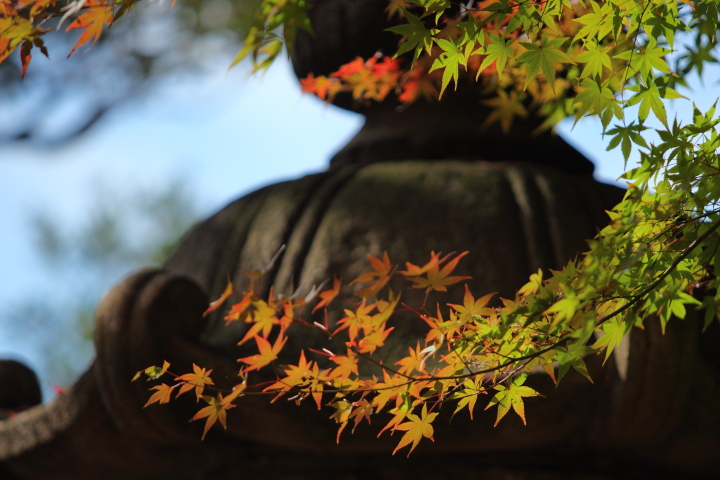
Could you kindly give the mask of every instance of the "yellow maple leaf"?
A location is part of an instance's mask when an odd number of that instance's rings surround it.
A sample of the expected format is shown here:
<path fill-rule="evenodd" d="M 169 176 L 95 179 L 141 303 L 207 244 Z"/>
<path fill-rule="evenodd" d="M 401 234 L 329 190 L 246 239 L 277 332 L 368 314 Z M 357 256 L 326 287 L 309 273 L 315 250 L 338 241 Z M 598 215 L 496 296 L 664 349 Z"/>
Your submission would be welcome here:
<path fill-rule="evenodd" d="M 434 431 L 431 424 L 437 415 L 437 413 L 427 413 L 427 405 L 423 405 L 422 413 L 422 417 L 412 414 L 407 415 L 409 421 L 401 424 L 394 427 L 394 430 L 406 431 L 393 452 L 393 455 L 401 448 L 413 442 L 408 454 L 408 457 L 423 437 L 428 438 L 434 442 L 433 435 Z"/>

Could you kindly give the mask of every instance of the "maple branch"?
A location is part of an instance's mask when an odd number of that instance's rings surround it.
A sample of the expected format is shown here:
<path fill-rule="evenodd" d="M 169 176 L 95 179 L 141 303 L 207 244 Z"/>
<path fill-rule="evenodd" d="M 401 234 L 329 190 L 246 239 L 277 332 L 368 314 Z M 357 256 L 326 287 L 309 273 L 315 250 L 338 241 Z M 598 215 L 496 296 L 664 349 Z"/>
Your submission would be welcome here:
<path fill-rule="evenodd" d="M 689 254 L 720 227 L 720 220 L 713 222 L 713 226 L 702 235 L 693 241 L 655 280 L 647 286 L 629 302 L 612 313 L 604 317 L 597 325 L 599 326 L 627 310 L 637 303 L 647 294 L 656 288 Z"/>

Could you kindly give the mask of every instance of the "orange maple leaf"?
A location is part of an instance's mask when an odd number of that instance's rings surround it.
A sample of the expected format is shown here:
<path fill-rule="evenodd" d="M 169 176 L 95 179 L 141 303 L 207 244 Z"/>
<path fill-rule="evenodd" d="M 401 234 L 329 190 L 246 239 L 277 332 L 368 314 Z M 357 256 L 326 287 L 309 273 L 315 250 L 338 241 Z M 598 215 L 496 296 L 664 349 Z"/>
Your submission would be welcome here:
<path fill-rule="evenodd" d="M 223 428 L 227 429 L 226 422 L 226 411 L 235 407 L 231 402 L 237 398 L 246 388 L 246 384 L 242 383 L 233 388 L 233 392 L 224 398 L 220 392 L 217 397 L 205 396 L 202 397 L 209 405 L 196 413 L 190 421 L 201 419 L 207 417 L 206 423 L 204 429 L 201 440 L 203 440 L 209 430 L 216 421 L 219 421 Z"/>
<path fill-rule="evenodd" d="M 227 324 L 234 321 L 237 321 L 243 318 L 243 316 L 248 308 L 252 303 L 252 294 L 247 292 L 243 294 L 243 298 L 240 302 L 233 304 L 228 312 L 224 318 Z"/>
<path fill-rule="evenodd" d="M 275 360 L 287 341 L 287 337 L 279 335 L 276 340 L 274 345 L 271 346 L 267 340 L 261 337 L 257 336 L 254 337 L 260 353 L 258 354 L 239 359 L 238 361 L 247 364 L 248 366 L 241 370 L 241 373 L 259 369 L 269 364 Z"/>
<path fill-rule="evenodd" d="M 382 58 L 382 62 L 375 62 L 371 65 L 373 74 L 379 77 L 387 75 L 395 75 L 400 69 L 400 64 L 399 60 L 387 56 Z"/>
<path fill-rule="evenodd" d="M 113 20 L 113 9 L 112 4 L 107 4 L 99 0 L 86 0 L 85 7 L 89 9 L 72 22 L 65 30 L 85 28 L 80 37 L 70 52 L 68 57 L 72 55 L 78 47 L 86 43 L 92 39 L 92 44 L 94 44 L 102 33 L 105 24 L 111 24 Z"/>
<path fill-rule="evenodd" d="M 351 285 L 370 281 L 377 279 L 374 284 L 361 290 L 357 295 L 362 298 L 367 298 L 372 296 L 385 286 L 391 277 L 394 265 L 390 261 L 386 251 L 384 252 L 382 261 L 379 259 L 371 255 L 367 255 L 373 269 L 373 270 L 362 275 L 351 282 Z"/>
<path fill-rule="evenodd" d="M 300 79 L 301 89 L 304 92 L 314 94 L 324 100 L 330 100 L 342 89 L 342 85 L 337 80 L 323 76 L 316 77 L 311 73 L 304 79 Z"/>
<path fill-rule="evenodd" d="M 358 375 L 358 361 L 355 355 L 350 350 L 347 356 L 343 355 L 337 355 L 330 358 L 330 360 L 337 364 L 338 366 L 334 368 L 328 377 L 328 381 L 338 377 L 343 378 L 347 378 L 352 374 Z"/>
<path fill-rule="evenodd" d="M 303 349 L 301 351 L 300 358 L 298 364 L 285 366 L 284 369 L 286 376 L 273 384 L 265 388 L 263 391 L 278 391 L 278 394 L 272 399 L 271 403 L 275 401 L 293 388 L 305 383 L 312 369 L 314 362 L 307 362 Z"/>
<path fill-rule="evenodd" d="M 267 339 L 272 329 L 273 325 L 277 325 L 281 322 L 276 316 L 276 309 L 270 306 L 264 300 L 258 300 L 252 303 L 254 309 L 250 314 L 252 321 L 254 324 L 248 331 L 242 340 L 237 345 L 241 345 L 262 331 L 262 337 Z"/>
<path fill-rule="evenodd" d="M 410 355 L 399 360 L 394 364 L 402 366 L 398 371 L 406 375 L 410 375 L 415 371 L 423 373 L 424 369 L 425 355 L 418 342 L 415 349 L 408 347 Z"/>
<path fill-rule="evenodd" d="M 362 74 L 368 71 L 365 61 L 359 56 L 354 60 L 343 65 L 335 72 L 330 75 L 333 78 L 339 78 L 345 80 L 354 75 Z"/>
<path fill-rule="evenodd" d="M 150 398 L 144 406 L 144 408 L 154 403 L 165 404 L 169 402 L 171 398 L 172 389 L 176 386 L 171 386 L 164 384 L 154 386 L 149 390 L 157 390 Z"/>
<path fill-rule="evenodd" d="M 328 305 L 339 295 L 341 286 L 341 280 L 334 277 L 333 281 L 333 285 L 332 289 L 325 291 L 319 294 L 321 301 L 314 307 L 312 311 L 313 313 L 318 310 Z"/>
<path fill-rule="evenodd" d="M 432 251 L 430 260 L 422 268 L 409 262 L 406 262 L 406 266 L 407 270 L 397 272 L 405 276 L 419 276 L 424 275 L 427 271 L 436 266 L 437 266 L 440 260 L 440 254 Z"/>
<path fill-rule="evenodd" d="M 205 316 L 221 307 L 224 303 L 233 293 L 233 286 L 232 282 L 228 281 L 228 283 L 224 291 L 220 297 L 209 305 L 208 309 L 204 312 L 203 316 Z"/>
<path fill-rule="evenodd" d="M 371 403 L 365 399 L 361 399 L 361 400 L 353 404 L 353 409 L 349 416 L 350 418 L 354 418 L 355 422 L 352 430 L 353 434 L 359 423 L 364 419 L 368 420 L 367 421 L 369 425 L 370 421 L 370 415 L 374 414 L 374 409 Z"/>
<path fill-rule="evenodd" d="M 207 372 L 205 368 L 201 368 L 194 364 L 193 365 L 194 373 L 190 373 L 179 376 L 176 380 L 187 382 L 182 385 L 176 397 L 190 390 L 195 389 L 196 397 L 197 401 L 199 401 L 202 395 L 205 385 L 215 385 L 209 375 L 213 372 L 211 368 Z"/>
<path fill-rule="evenodd" d="M 393 331 L 395 327 L 392 327 L 388 329 L 384 329 L 384 325 L 381 325 L 380 328 L 375 329 L 373 332 L 361 339 L 358 343 L 360 353 L 373 353 L 377 348 L 382 347 L 389 334 Z"/>
<path fill-rule="evenodd" d="M 334 335 L 345 329 L 348 329 L 349 338 L 352 343 L 357 337 L 358 332 L 361 328 L 367 332 L 372 331 L 372 318 L 369 314 L 376 308 L 376 304 L 366 305 L 366 299 L 363 299 L 361 303 L 354 312 L 348 309 L 343 310 L 347 316 L 337 322 L 340 327 L 335 330 Z"/>
<path fill-rule="evenodd" d="M 472 277 L 466 276 L 448 276 L 456 267 L 460 259 L 469 253 L 466 251 L 459 255 L 449 262 L 440 270 L 438 263 L 429 268 L 425 277 L 420 276 L 408 278 L 415 283 L 412 288 L 426 288 L 426 294 L 432 290 L 441 291 L 447 291 L 446 286 Z"/>

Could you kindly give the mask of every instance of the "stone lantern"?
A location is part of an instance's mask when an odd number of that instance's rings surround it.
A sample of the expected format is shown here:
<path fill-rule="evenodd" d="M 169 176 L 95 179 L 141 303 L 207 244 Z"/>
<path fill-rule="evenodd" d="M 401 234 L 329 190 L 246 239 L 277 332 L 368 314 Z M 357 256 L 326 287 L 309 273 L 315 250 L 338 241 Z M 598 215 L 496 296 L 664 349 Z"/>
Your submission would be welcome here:
<path fill-rule="evenodd" d="M 187 423 L 197 407 L 191 396 L 161 407 L 142 408 L 148 397 L 147 384 L 129 382 L 135 372 L 168 359 L 176 371 L 188 371 L 193 362 L 214 369 L 213 378 L 236 383 L 243 326 L 225 328 L 221 311 L 203 319 L 209 300 L 219 296 L 230 277 L 239 290 L 248 283 L 240 270 L 258 269 L 285 244 L 285 252 L 262 279 L 261 294 L 319 283 L 334 276 L 351 279 L 367 268 L 367 254 L 380 255 L 385 251 L 397 262 L 425 260 L 431 250 L 449 252 L 471 251 L 455 272 L 474 277 L 469 283 L 473 291 L 510 297 L 539 268 L 559 268 L 586 248 L 585 241 L 607 222 L 606 212 L 622 198 L 622 190 L 594 181 L 592 164 L 556 135 L 532 135 L 540 120 L 518 120 L 507 137 L 497 127 L 481 128 L 487 113 L 472 88 L 461 88 L 438 104 L 417 103 L 401 111 L 389 102 L 359 107 L 343 97 L 337 101 L 345 108 L 359 108 L 367 118 L 364 128 L 331 161 L 326 171 L 261 189 L 235 201 L 191 230 L 161 270 L 146 270 L 122 280 L 101 300 L 96 313 L 96 360 L 70 389 L 50 404 L 33 407 L 0 422 L 0 479 L 54 480 L 177 479 L 546 479 L 717 478 L 714 459 L 720 446 L 720 358 L 716 325 L 702 336 L 695 321 L 671 322 L 664 336 L 651 321 L 601 367 L 601 357 L 586 358 L 594 384 L 570 372 L 557 390 L 546 375 L 531 376 L 527 382 L 549 398 L 527 400 L 528 426 L 512 417 L 493 427 L 495 412 L 476 412 L 474 421 L 463 418 L 436 420 L 435 442 L 422 443 L 410 458 L 389 455 L 397 438 L 375 438 L 375 430 L 360 428 L 336 445 L 335 428 L 327 412 L 286 402 L 272 404 L 263 396 L 244 397 L 228 416 L 228 430 L 215 429 L 201 442 L 201 425 Z M 317 36 L 299 35 L 294 63 L 298 76 L 327 74 L 352 59 L 396 48 L 397 38 L 383 31 L 385 0 L 318 0 L 310 15 Z M 299 334 L 290 350 L 322 345 L 320 338 Z M 18 388 L 19 375 L 0 375 L 1 392 Z M 415 326 L 399 321 L 397 327 L 404 339 L 419 337 Z"/>

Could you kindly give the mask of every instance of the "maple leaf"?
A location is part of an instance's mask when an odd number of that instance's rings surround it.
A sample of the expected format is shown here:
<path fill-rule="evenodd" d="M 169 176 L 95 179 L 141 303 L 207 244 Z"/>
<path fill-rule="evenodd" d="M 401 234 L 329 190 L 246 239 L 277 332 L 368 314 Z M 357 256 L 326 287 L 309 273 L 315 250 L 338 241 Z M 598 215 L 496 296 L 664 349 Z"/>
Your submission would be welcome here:
<path fill-rule="evenodd" d="M 407 417 L 410 421 L 396 426 L 394 430 L 406 431 L 393 452 L 393 455 L 401 448 L 411 443 L 412 445 L 408 453 L 408 457 L 423 437 L 428 438 L 434 442 L 433 435 L 434 431 L 431 424 L 437 415 L 437 413 L 427 413 L 427 405 L 423 404 L 422 417 L 412 414 L 408 414 Z"/>
<path fill-rule="evenodd" d="M 476 53 L 483 53 L 487 55 L 481 64 L 476 75 L 476 80 L 478 79 L 481 73 L 493 63 L 497 66 L 495 66 L 498 76 L 501 76 L 507 61 L 515 59 L 515 55 L 511 45 L 512 41 L 511 39 L 509 44 L 501 36 L 490 33 L 489 36 L 491 43 L 485 47 L 478 50 Z"/>
<path fill-rule="evenodd" d="M 655 68 L 665 74 L 670 74 L 671 70 L 663 57 L 672 51 L 671 50 L 663 48 L 657 46 L 657 40 L 651 37 L 647 45 L 640 49 L 635 50 L 631 49 L 623 52 L 613 57 L 629 61 L 629 67 L 644 78 L 648 77 Z"/>
<path fill-rule="evenodd" d="M 406 266 L 407 270 L 397 272 L 405 276 L 419 276 L 423 275 L 432 268 L 437 266 L 440 260 L 440 254 L 436 253 L 432 250 L 430 260 L 422 267 L 417 266 L 409 262 L 406 262 Z"/>
<path fill-rule="evenodd" d="M 611 61 L 607 52 L 610 48 L 599 48 L 595 42 L 590 42 L 585 45 L 587 50 L 575 58 L 576 61 L 582 63 L 586 63 L 580 77 L 594 76 L 597 75 L 601 76 L 604 68 L 611 69 Z"/>
<path fill-rule="evenodd" d="M 334 419 L 340 425 L 336 437 L 336 443 L 340 443 L 340 437 L 342 432 L 347 425 L 352 409 L 352 404 L 345 400 L 339 400 L 328 405 L 336 409 L 335 413 L 328 418 Z"/>
<path fill-rule="evenodd" d="M 264 300 L 258 300 L 252 303 L 254 309 L 251 313 L 252 320 L 254 324 L 248 331 L 242 340 L 237 345 L 241 345 L 255 336 L 261 331 L 263 338 L 267 339 L 273 326 L 279 324 L 280 322 L 276 315 L 276 309 L 270 306 Z"/>
<path fill-rule="evenodd" d="M 20 52 L 21 64 L 22 68 L 21 69 L 21 79 L 25 78 L 24 77 L 32 57 L 30 52 L 33 46 L 32 41 L 26 40 L 22 43 Z"/>
<path fill-rule="evenodd" d="M 55 0 L 37 0 L 33 2 L 28 2 L 28 4 L 32 3 L 32 7 L 30 11 L 30 16 L 35 17 L 40 13 L 55 5 Z"/>
<path fill-rule="evenodd" d="M 360 328 L 366 329 L 368 331 L 372 331 L 372 318 L 369 314 L 372 310 L 376 308 L 376 304 L 366 305 L 366 299 L 363 299 L 361 303 L 354 312 L 348 309 L 344 310 L 346 317 L 338 321 L 339 328 L 335 330 L 334 335 L 347 328 L 350 341 L 354 341 L 357 337 L 358 332 Z"/>
<path fill-rule="evenodd" d="M 440 95 L 441 96 L 452 78 L 454 81 L 456 90 L 459 77 L 459 65 L 467 66 L 467 60 L 464 53 L 458 48 L 458 44 L 450 40 L 435 38 L 435 41 L 443 51 L 435 60 L 429 72 L 442 68 L 444 69 L 442 78 Z"/>
<path fill-rule="evenodd" d="M 322 406 L 322 394 L 324 387 L 328 380 L 328 375 L 329 369 L 320 372 L 316 362 L 310 372 L 309 384 L 306 388 L 311 392 L 311 395 L 315 401 L 319 411 Z"/>
<path fill-rule="evenodd" d="M 469 253 L 466 251 L 456 257 L 445 265 L 441 270 L 437 263 L 429 268 L 425 277 L 420 276 L 408 278 L 415 283 L 412 288 L 426 288 L 426 294 L 432 290 L 441 291 L 447 291 L 446 286 L 453 284 L 466 279 L 472 278 L 468 276 L 448 276 L 456 267 L 460 259 Z"/>
<path fill-rule="evenodd" d="M 212 302 L 203 314 L 205 316 L 221 307 L 224 303 L 233 293 L 233 286 L 232 282 L 228 281 L 228 283 L 224 291 L 218 299 Z"/>
<path fill-rule="evenodd" d="M 0 17 L 0 63 L 13 52 L 17 46 L 21 44 L 25 45 L 28 41 L 32 42 L 36 38 L 37 38 L 38 31 L 34 29 L 33 23 L 27 19 L 17 16 L 11 10 L 11 16 L 4 18 Z M 26 66 L 29 60 L 29 50 L 32 46 L 32 43 L 26 48 L 25 59 L 22 64 Z M 21 50 L 21 58 L 23 53 Z"/>
<path fill-rule="evenodd" d="M 354 60 L 343 65 L 335 72 L 330 75 L 333 78 L 339 78 L 347 81 L 351 77 L 355 75 L 368 73 L 368 69 L 365 61 L 358 55 Z"/>
<path fill-rule="evenodd" d="M 515 378 L 508 386 L 498 385 L 494 387 L 498 391 L 492 399 L 485 409 L 486 410 L 498 404 L 498 412 L 495 427 L 503 417 L 504 417 L 511 407 L 521 418 L 524 424 L 526 424 L 524 409 L 523 397 L 531 397 L 541 395 L 532 388 L 523 385 L 523 384 L 528 375 L 524 374 Z"/>
<path fill-rule="evenodd" d="M 590 78 L 584 78 L 580 84 L 581 89 L 574 101 L 574 105 L 578 105 L 574 124 L 588 112 L 596 113 L 599 116 L 604 127 L 608 125 L 613 116 L 622 119 L 623 115 L 622 107 L 615 101 L 615 97 L 611 89 Z"/>
<path fill-rule="evenodd" d="M 149 390 L 157 390 L 152 395 L 143 408 L 144 408 L 154 403 L 164 404 L 169 402 L 171 398 L 172 389 L 176 386 L 171 386 L 164 384 L 156 385 Z"/>
<path fill-rule="evenodd" d="M 404 36 L 405 40 L 400 46 L 394 56 L 395 58 L 415 48 L 413 60 L 417 60 L 423 50 L 430 55 L 433 44 L 433 36 L 440 32 L 436 29 L 426 29 L 419 18 L 403 8 L 398 8 L 410 22 L 409 24 L 399 25 L 388 28 L 387 30 Z"/>
<path fill-rule="evenodd" d="M 563 52 L 557 48 L 567 40 L 563 38 L 550 39 L 547 35 L 543 35 L 540 46 L 532 43 L 522 43 L 521 45 L 528 50 L 516 59 L 517 61 L 526 65 L 527 70 L 524 88 L 526 90 L 528 85 L 536 76 L 541 68 L 547 80 L 554 89 L 555 71 L 555 63 L 576 63 Z"/>
<path fill-rule="evenodd" d="M 626 331 L 626 326 L 624 322 L 620 322 L 616 318 L 604 323 L 601 328 L 604 335 L 597 339 L 592 348 L 599 349 L 604 347 L 607 350 L 603 364 L 606 362 L 616 346 L 619 346 L 622 341 Z"/>
<path fill-rule="evenodd" d="M 342 85 L 336 80 L 323 76 L 316 77 L 311 73 L 304 79 L 300 79 L 301 87 L 301 91 L 308 93 L 315 94 L 321 99 L 330 101 L 342 88 Z"/>
<path fill-rule="evenodd" d="M 153 366 L 149 367 L 142 371 L 139 371 L 136 373 L 131 381 L 134 382 L 144 373 L 149 377 L 148 380 L 155 380 L 159 378 L 166 373 L 169 367 L 170 367 L 170 363 L 165 360 L 162 367 Z"/>
<path fill-rule="evenodd" d="M 361 399 L 360 401 L 354 403 L 352 412 L 350 414 L 350 418 L 354 418 L 355 422 L 352 431 L 353 433 L 362 420 L 366 419 L 369 425 L 370 421 L 370 416 L 374 413 L 374 409 L 371 403 L 365 399 Z"/>
<path fill-rule="evenodd" d="M 182 385 L 176 397 L 194 388 L 196 395 L 196 400 L 199 401 L 202 395 L 205 385 L 215 385 L 209 375 L 212 373 L 212 369 L 207 371 L 205 368 L 201 368 L 193 363 L 193 367 L 194 373 L 190 373 L 179 376 L 176 380 L 187 382 Z"/>
<path fill-rule="evenodd" d="M 220 392 L 217 397 L 205 396 L 201 397 L 209 404 L 195 414 L 190 421 L 193 421 L 208 417 L 207 418 L 201 439 L 203 440 L 209 430 L 216 421 L 219 421 L 223 428 L 227 429 L 226 422 L 226 411 L 236 406 L 229 402 L 231 402 L 242 390 L 237 387 L 238 392 L 230 395 L 225 400 Z"/>
<path fill-rule="evenodd" d="M 474 298 L 466 284 L 465 287 L 465 293 L 463 303 L 463 305 L 448 304 L 456 310 L 459 315 L 458 320 L 463 323 L 466 323 L 472 320 L 472 316 L 476 315 L 481 316 L 487 316 L 494 313 L 494 309 L 485 307 L 489 301 L 495 294 L 495 293 L 488 294 L 476 300 Z"/>
<path fill-rule="evenodd" d="M 529 278 L 530 281 L 521 288 L 518 292 L 521 295 L 532 295 L 538 292 L 542 287 L 543 279 L 542 281 L 543 273 L 540 268 L 537 273 L 532 274 Z"/>
<path fill-rule="evenodd" d="M 314 307 L 312 311 L 313 313 L 321 308 L 327 306 L 340 294 L 341 282 L 340 280 L 334 277 L 333 280 L 333 285 L 332 289 L 323 292 L 319 294 L 321 301 Z"/>
<path fill-rule="evenodd" d="M 438 97 L 438 92 L 433 81 L 426 77 L 422 76 L 422 72 L 418 72 L 418 74 L 412 76 L 401 85 L 402 92 L 398 97 L 399 100 L 407 104 L 411 103 L 418 99 L 422 95 L 427 101 L 431 101 Z"/>
<path fill-rule="evenodd" d="M 311 371 L 314 362 L 307 362 L 304 352 L 301 350 L 300 358 L 298 364 L 299 365 L 289 365 L 284 368 L 286 376 L 273 384 L 265 388 L 263 391 L 278 391 L 278 393 L 273 399 L 271 403 L 274 402 L 284 394 L 294 388 L 305 383 Z"/>
<path fill-rule="evenodd" d="M 233 304 L 227 314 L 224 318 L 227 324 L 233 321 L 237 321 L 242 319 L 247 310 L 252 304 L 252 293 L 247 292 L 243 294 L 243 298 L 240 302 Z"/>
<path fill-rule="evenodd" d="M 384 345 L 384 342 L 389 334 L 393 331 L 395 327 L 392 327 L 388 329 L 380 328 L 376 329 L 371 333 L 360 340 L 358 343 L 360 353 L 373 353 L 378 348 Z"/>
<path fill-rule="evenodd" d="M 384 287 L 391 277 L 392 272 L 394 265 L 391 263 L 386 251 L 384 252 L 382 261 L 372 255 L 368 255 L 373 270 L 362 275 L 351 282 L 350 285 L 371 281 L 377 278 L 377 281 L 372 285 L 362 290 L 356 294 L 362 298 L 371 297 Z"/>
<path fill-rule="evenodd" d="M 260 353 L 258 354 L 239 359 L 238 361 L 247 364 L 248 366 L 242 369 L 241 373 L 259 369 L 269 364 L 275 360 L 287 341 L 287 337 L 279 335 L 276 340 L 274 345 L 271 346 L 267 340 L 261 337 L 257 336 L 254 337 Z"/>
<path fill-rule="evenodd" d="M 499 122 L 502 130 L 505 134 L 509 132 L 513 120 L 516 116 L 524 118 L 528 116 L 528 112 L 523 104 L 525 97 L 524 93 L 519 93 L 515 91 L 511 91 L 509 95 L 502 89 L 498 91 L 498 96 L 481 102 L 486 105 L 494 108 L 488 116 L 483 125 L 488 126 L 495 122 Z"/>
<path fill-rule="evenodd" d="M 373 62 L 371 66 L 371 71 L 373 75 L 377 77 L 394 76 L 399 71 L 400 67 L 400 62 L 390 57 L 383 57 L 381 62 Z"/>
<path fill-rule="evenodd" d="M 452 415 L 452 417 L 464 408 L 468 407 L 469 414 L 472 421 L 474 408 L 479 395 L 487 393 L 482 385 L 482 380 L 476 381 L 468 379 L 463 384 L 464 389 L 461 394 L 456 408 Z"/>
<path fill-rule="evenodd" d="M 382 300 L 377 302 L 376 305 L 379 313 L 373 315 L 370 322 L 365 324 L 364 329 L 365 334 L 369 334 L 376 328 L 385 328 L 381 327 L 393 314 L 401 298 L 399 293 L 396 297 L 392 291 L 390 293 L 389 301 Z"/>
<path fill-rule="evenodd" d="M 399 360 L 394 364 L 402 366 L 398 371 L 406 375 L 410 375 L 416 370 L 423 373 L 425 356 L 422 351 L 418 342 L 415 349 L 408 347 L 410 355 Z"/>
<path fill-rule="evenodd" d="M 347 356 L 343 355 L 337 355 L 330 358 L 330 360 L 337 364 L 338 366 L 334 368 L 328 377 L 328 381 L 338 377 L 343 378 L 348 378 L 352 374 L 358 375 L 358 361 L 355 355 L 350 350 Z"/>
<path fill-rule="evenodd" d="M 88 10 L 72 22 L 66 29 L 66 31 L 73 29 L 85 29 L 67 57 L 72 55 L 78 47 L 86 43 L 92 39 L 92 44 L 94 44 L 102 33 L 105 24 L 111 24 L 113 20 L 113 11 L 112 4 L 106 4 L 100 0 L 87 0 L 84 5 Z"/>
<path fill-rule="evenodd" d="M 388 6 L 385 10 L 388 14 L 387 20 L 391 20 L 395 16 L 404 16 L 406 10 L 411 6 L 404 0 L 391 0 Z"/>

